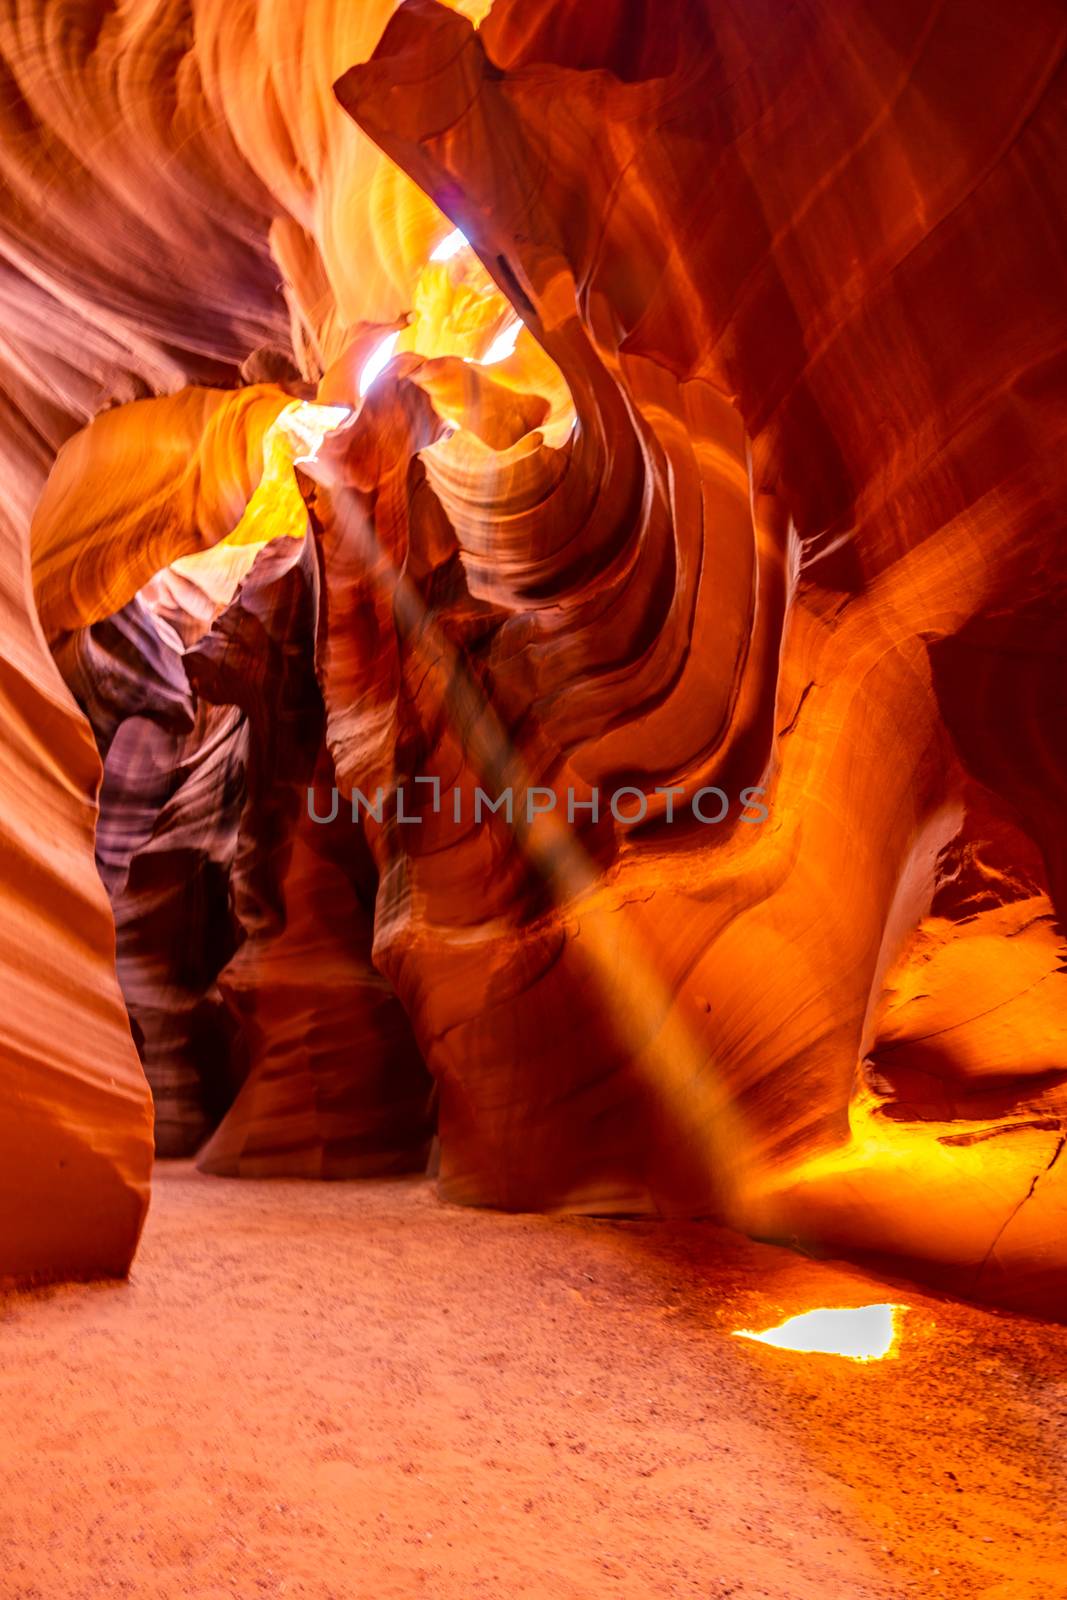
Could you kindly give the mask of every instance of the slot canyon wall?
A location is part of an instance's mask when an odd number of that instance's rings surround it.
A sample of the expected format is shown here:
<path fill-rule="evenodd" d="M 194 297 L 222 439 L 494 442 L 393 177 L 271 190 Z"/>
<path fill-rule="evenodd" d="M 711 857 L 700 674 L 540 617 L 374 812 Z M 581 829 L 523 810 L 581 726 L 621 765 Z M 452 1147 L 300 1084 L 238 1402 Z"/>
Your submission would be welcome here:
<path fill-rule="evenodd" d="M 872 1260 L 962 1293 L 1049 1315 L 1067 1316 L 1067 1129 L 1065 479 L 1067 20 L 1060 4 L 1036 0 L 1023 27 L 996 2 L 645 0 L 368 3 L 192 0 L 11 0 L 3 15 L 0 395 L 3 399 L 3 866 L 0 1276 L 121 1273 L 134 1252 L 155 1148 L 221 1175 L 339 1177 L 432 1169 L 446 1199 L 516 1209 L 718 1217 L 755 1234 Z"/>

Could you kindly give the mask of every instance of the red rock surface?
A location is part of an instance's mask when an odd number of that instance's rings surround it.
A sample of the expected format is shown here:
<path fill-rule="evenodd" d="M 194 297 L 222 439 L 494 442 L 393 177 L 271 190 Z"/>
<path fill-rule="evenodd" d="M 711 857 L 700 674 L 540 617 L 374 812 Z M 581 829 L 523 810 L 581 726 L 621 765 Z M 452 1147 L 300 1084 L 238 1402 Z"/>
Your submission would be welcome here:
<path fill-rule="evenodd" d="M 340 1151 L 421 1159 L 426 1133 L 420 1053 L 439 1088 L 441 1187 L 450 1198 L 505 1207 L 716 1215 L 761 1234 L 894 1261 L 961 1291 L 1067 1315 L 1064 1021 L 1064 486 L 1064 20 L 1061 6 L 1040 0 L 1022 27 L 992 0 L 962 8 L 879 0 L 585 6 L 563 0 L 308 6 L 199 4 L 169 33 L 150 6 L 27 8 L 0 31 L 8 73 L 3 291 L 12 326 L 0 382 L 13 426 L 5 449 L 18 496 L 8 544 L 16 573 L 39 483 L 65 438 L 33 520 L 37 614 L 69 680 L 114 753 L 135 741 L 110 707 L 142 649 L 160 797 L 144 839 L 186 824 L 163 801 L 183 758 L 159 734 L 185 693 L 144 629 L 134 652 L 99 633 L 142 604 L 179 634 L 178 658 L 198 701 L 238 708 L 249 732 L 242 844 L 220 850 L 234 915 L 264 871 L 275 921 L 193 975 L 191 1003 L 219 982 L 251 1050 L 252 1074 L 205 1158 L 224 1171 L 330 1171 Z M 268 757 L 281 677 L 247 663 L 224 695 L 203 674 L 256 614 L 259 564 L 186 627 L 187 556 L 263 545 L 284 534 L 305 542 L 306 607 L 264 599 L 265 654 L 304 662 L 307 700 L 326 728 Z M 45 782 L 89 893 L 93 750 L 55 682 L 21 578 L 9 602 L 33 649 L 13 662 L 17 683 L 50 681 L 62 711 Z M 323 790 L 387 792 L 387 813 L 328 850 L 297 800 L 309 771 Z M 117 753 L 101 829 L 101 861 L 145 795 Z M 296 404 L 313 399 L 359 412 L 303 463 Z M 668 786 L 722 788 L 730 806 L 721 824 L 667 813 Z M 520 822 L 470 817 L 476 786 L 516 789 Z M 194 1082 L 206 1064 L 168 1020 L 170 1082 Z M 360 373 L 389 328 L 397 356 L 361 404 Z M 217 860 L 227 825 L 193 809 L 199 860 Z M 560 794 L 557 813 L 526 827 L 521 802 L 531 784 Z M 463 793 L 462 821 L 431 809 L 420 775 Z M 113 986 L 100 896 L 86 959 Z M 622 785 L 648 799 L 639 827 L 605 811 Z M 159 911 L 178 943 L 196 922 L 175 897 Z M 568 827 L 560 814 L 569 788 L 603 803 Z M 129 1005 L 174 1018 L 153 977 Z M 68 1061 L 53 1080 L 53 1118 L 79 1073 Z M 768 820 L 742 819 L 743 789 L 761 788 Z M 438 247 L 452 225 L 471 242 L 444 261 Z M 132 1074 L 112 991 L 113 1052 Z M 398 788 L 422 821 L 396 821 Z M 515 353 L 494 359 L 516 313 Z"/>

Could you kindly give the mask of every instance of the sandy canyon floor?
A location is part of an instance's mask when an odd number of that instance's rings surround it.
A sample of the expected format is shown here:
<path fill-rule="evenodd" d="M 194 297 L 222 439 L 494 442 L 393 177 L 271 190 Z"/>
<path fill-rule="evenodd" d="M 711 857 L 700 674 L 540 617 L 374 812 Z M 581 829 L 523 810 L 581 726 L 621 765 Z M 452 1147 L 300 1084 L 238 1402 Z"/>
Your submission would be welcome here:
<path fill-rule="evenodd" d="M 947 1303 L 707 1228 L 505 1216 L 446 1208 L 424 1182 L 330 1185 L 215 1181 L 175 1164 L 157 1169 L 148 1228 L 129 1284 L 56 1288 L 0 1299 L 0 1591 L 6 1600 L 224 1600 L 282 1596 L 312 1600 L 595 1600 L 696 1600 L 892 1600 L 906 1596 L 1044 1600 L 1067 1593 L 1067 1339 L 1063 1330 Z M 734 1327 L 769 1327 L 800 1310 L 906 1300 L 899 1357 L 868 1365 L 777 1350 L 728 1337 Z"/>

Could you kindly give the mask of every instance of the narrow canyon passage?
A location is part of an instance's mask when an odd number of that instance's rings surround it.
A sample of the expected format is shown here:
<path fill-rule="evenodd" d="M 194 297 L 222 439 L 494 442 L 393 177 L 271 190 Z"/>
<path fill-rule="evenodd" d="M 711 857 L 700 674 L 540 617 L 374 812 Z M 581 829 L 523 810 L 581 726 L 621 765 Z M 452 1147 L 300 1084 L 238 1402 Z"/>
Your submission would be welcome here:
<path fill-rule="evenodd" d="M 0 26 L 0 1600 L 1005 1600 L 1067 1600 L 1067 11 L 1056 1 L 862 0 L 10 0 Z"/>
<path fill-rule="evenodd" d="M 184 1163 L 158 1167 L 146 1233 L 129 1284 L 47 1288 L 0 1301 L 0 1563 L 4 1600 L 91 1600 L 110 1594 L 169 1600 L 246 1600 L 259 1595 L 321 1600 L 461 1600 L 653 1600 L 899 1600 L 1046 1600 L 1067 1590 L 1067 1554 L 1062 1535 L 1067 1354 L 1037 1323 L 906 1292 L 898 1357 L 867 1365 L 769 1348 L 727 1336 L 814 1307 L 884 1300 L 885 1283 L 707 1227 L 514 1216 L 446 1207 L 423 1180 L 322 1185 L 211 1180 Z"/>

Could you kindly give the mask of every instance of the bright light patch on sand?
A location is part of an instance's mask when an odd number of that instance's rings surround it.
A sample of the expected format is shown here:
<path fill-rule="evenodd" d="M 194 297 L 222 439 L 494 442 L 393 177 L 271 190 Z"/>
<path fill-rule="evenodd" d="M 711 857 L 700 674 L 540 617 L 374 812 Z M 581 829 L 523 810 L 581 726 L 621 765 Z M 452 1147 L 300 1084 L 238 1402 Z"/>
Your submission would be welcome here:
<path fill-rule="evenodd" d="M 789 1318 L 777 1327 L 762 1332 L 736 1330 L 734 1336 L 797 1352 L 829 1354 L 860 1362 L 881 1360 L 891 1352 L 897 1336 L 897 1315 L 908 1308 L 886 1303 L 853 1308 L 818 1309 Z"/>
<path fill-rule="evenodd" d="M 358 387 L 360 396 L 364 397 L 388 364 L 394 353 L 400 334 L 399 329 L 389 334 L 377 345 L 364 365 L 360 374 Z"/>
<path fill-rule="evenodd" d="M 446 261 L 452 258 L 462 249 L 468 246 L 469 242 L 460 229 L 454 229 L 441 240 L 431 253 L 429 259 L 435 261 Z"/>

